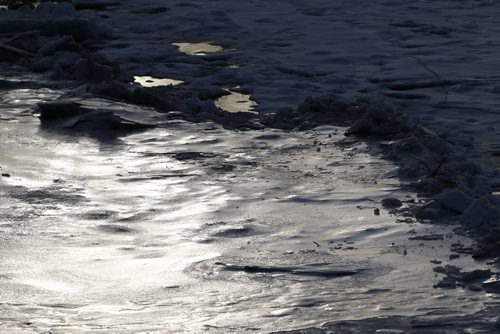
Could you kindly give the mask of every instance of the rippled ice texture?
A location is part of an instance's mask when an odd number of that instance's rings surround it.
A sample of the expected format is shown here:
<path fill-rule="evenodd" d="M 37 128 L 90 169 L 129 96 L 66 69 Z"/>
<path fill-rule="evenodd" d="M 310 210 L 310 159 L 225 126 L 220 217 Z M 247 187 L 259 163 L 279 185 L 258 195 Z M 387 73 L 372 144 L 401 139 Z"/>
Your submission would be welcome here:
<path fill-rule="evenodd" d="M 298 328 L 338 319 L 355 319 L 384 315 L 443 315 L 478 311 L 486 300 L 486 295 L 460 290 L 442 292 L 431 287 L 438 280 L 433 274 L 431 260 L 447 261 L 450 243 L 458 240 L 448 228 L 395 223 L 396 217 L 384 210 L 377 216 L 374 212 L 383 197 L 396 196 L 407 202 L 415 196 L 402 190 L 394 177 L 395 167 L 364 151 L 364 144 L 335 145 L 342 137 L 342 128 L 326 127 L 303 133 L 285 133 L 274 130 L 241 132 L 226 131 L 213 124 L 173 124 L 108 142 L 38 131 L 37 120 L 29 116 L 22 117 L 14 111 L 15 122 L 3 122 L 1 138 L 3 145 L 2 170 L 12 175 L 1 182 L 0 266 L 2 330 L 8 332 L 22 329 L 49 330 L 59 332 L 90 330 L 114 331 L 157 330 L 182 331 L 257 329 L 261 331 Z M 22 101 L 48 98 L 45 90 L 10 91 L 2 96 L 14 109 L 23 107 Z M 432 233 L 446 236 L 438 241 L 407 240 L 414 233 L 425 235 Z M 460 263 L 474 267 L 465 257 Z"/>
<path fill-rule="evenodd" d="M 471 243 L 451 233 L 450 227 L 394 223 L 400 218 L 379 207 L 381 199 L 395 196 L 407 204 L 416 198 L 395 177 L 397 168 L 373 154 L 367 154 L 364 143 L 341 142 L 343 129 L 327 126 L 310 131 L 286 133 L 272 130 L 232 132 L 210 123 L 162 122 L 159 128 L 121 138 L 102 141 L 42 130 L 29 110 L 36 101 L 56 99 L 61 92 L 56 89 L 26 87 L 1 91 L 1 169 L 0 198 L 0 312 L 2 332 L 28 330 L 64 332 L 89 330 L 114 331 L 241 331 L 254 328 L 261 331 L 317 326 L 326 321 L 367 318 L 385 315 L 419 315 L 426 319 L 473 312 L 498 303 L 495 296 L 463 290 L 437 290 L 432 287 L 438 280 L 431 269 L 440 261 L 448 264 L 451 242 Z M 158 10 L 158 1 L 122 1 L 105 13 L 118 32 L 113 40 L 104 43 L 102 54 L 123 68 L 123 82 L 132 82 L 135 75 L 184 80 L 189 88 L 211 86 L 240 87 L 262 114 L 297 104 L 309 95 L 337 94 L 349 99 L 357 97 L 382 97 L 405 108 L 415 120 L 438 129 L 446 139 L 470 145 L 472 135 L 490 143 L 485 150 L 492 154 L 498 127 L 498 78 L 494 75 L 498 50 L 491 38 L 497 31 L 498 6 L 486 1 L 421 1 L 417 2 L 359 1 L 354 3 L 325 1 L 254 1 L 228 5 L 228 1 L 169 1 L 167 10 Z M 140 117 L 160 117 L 148 110 L 103 100 L 85 101 Z M 470 270 L 480 265 L 463 256 L 453 262 Z M 440 235 L 442 240 L 408 240 L 413 235 Z M 198 46 L 214 45 L 209 51 Z"/>

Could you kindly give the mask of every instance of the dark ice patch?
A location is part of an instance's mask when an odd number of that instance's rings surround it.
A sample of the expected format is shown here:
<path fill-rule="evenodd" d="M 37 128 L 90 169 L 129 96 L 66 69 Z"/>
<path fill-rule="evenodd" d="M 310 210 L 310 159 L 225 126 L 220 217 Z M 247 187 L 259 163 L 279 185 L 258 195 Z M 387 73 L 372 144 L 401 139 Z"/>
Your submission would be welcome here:
<path fill-rule="evenodd" d="M 225 163 L 219 163 L 221 164 L 216 164 L 212 165 L 209 167 L 212 171 L 220 173 L 224 173 L 234 171 L 236 168 L 236 166 L 231 164 Z"/>
<path fill-rule="evenodd" d="M 100 11 L 108 9 L 109 7 L 113 7 L 117 6 L 121 4 L 120 1 L 112 1 L 92 0 L 73 0 L 73 4 L 76 10 L 89 10 Z"/>
<path fill-rule="evenodd" d="M 409 240 L 418 240 L 429 241 L 440 240 L 444 240 L 444 235 L 442 234 L 428 234 L 430 235 L 426 235 L 410 237 Z"/>
<path fill-rule="evenodd" d="M 83 219 L 90 220 L 104 220 L 112 218 L 116 213 L 112 211 L 102 210 L 98 210 L 94 211 L 89 211 L 81 215 Z"/>
<path fill-rule="evenodd" d="M 358 320 L 346 320 L 330 322 L 318 327 L 305 328 L 287 331 L 277 331 L 272 333 L 306 333 L 315 334 L 338 333 L 377 333 L 382 331 L 385 333 L 408 333 L 412 334 L 433 333 L 464 333 L 473 332 L 498 333 L 500 326 L 498 320 L 499 305 L 491 305 L 480 311 L 472 314 L 456 315 L 454 314 L 444 315 L 437 318 L 430 314 L 418 316 L 383 316 Z"/>
<path fill-rule="evenodd" d="M 24 202 L 31 204 L 70 204 L 72 205 L 80 203 L 87 200 L 84 196 L 72 193 L 69 191 L 64 191 L 60 189 L 46 189 L 28 190 L 23 187 L 13 187 L 11 190 L 11 197 L 15 198 Z"/>
<path fill-rule="evenodd" d="M 171 154 L 174 158 L 180 161 L 195 160 L 201 160 L 209 158 L 213 158 L 217 156 L 217 154 L 206 152 L 199 152 L 191 151 L 189 152 L 180 152 Z"/>
<path fill-rule="evenodd" d="M 259 140 L 276 140 L 281 138 L 281 135 L 277 134 L 264 134 L 266 135 L 262 135 L 254 137 L 254 139 Z"/>
<path fill-rule="evenodd" d="M 57 100 L 55 101 L 39 103 L 37 107 L 42 129 L 48 131 L 66 133 L 76 133 L 80 135 L 87 135 L 99 139 L 115 138 L 122 135 L 147 129 L 156 126 L 155 123 L 141 119 L 137 121 L 135 115 L 118 115 L 112 110 L 83 107 L 78 103 L 73 101 Z"/>
<path fill-rule="evenodd" d="M 199 229 L 194 232 L 194 236 L 197 241 L 203 243 L 209 243 L 215 241 L 216 239 L 233 238 L 243 238 L 253 236 L 261 233 L 257 226 L 251 224 L 252 220 L 247 220 L 242 223 L 231 223 L 222 221 L 218 222 L 205 224 Z"/>
<path fill-rule="evenodd" d="M 479 291 L 483 289 L 491 293 L 500 293 L 500 286 L 498 277 L 491 277 L 494 275 L 490 269 L 482 270 L 484 269 L 478 269 L 467 272 L 462 271 L 462 269 L 456 266 L 450 265 L 440 266 L 433 268 L 434 272 L 445 275 L 439 282 L 434 285 L 434 288 L 449 289 L 454 289 L 458 287 L 467 288 L 472 291 Z"/>
<path fill-rule="evenodd" d="M 324 267 L 320 267 L 316 264 L 313 266 L 309 266 L 305 265 L 296 267 L 292 266 L 274 266 L 251 264 L 237 264 L 220 262 L 216 262 L 215 265 L 221 266 L 224 270 L 229 271 L 241 272 L 257 274 L 285 274 L 301 276 L 309 276 L 325 278 L 333 278 L 357 275 L 360 271 L 355 270 L 335 269 L 329 268 L 327 263 Z"/>
<path fill-rule="evenodd" d="M 101 231 L 102 231 L 106 233 L 115 234 L 126 234 L 133 233 L 136 231 L 132 229 L 125 226 L 120 225 L 104 224 L 96 227 Z"/>
<path fill-rule="evenodd" d="M 42 121 L 76 116 L 88 111 L 83 110 L 80 104 L 73 101 L 69 101 L 59 100 L 61 101 L 42 102 L 37 104 L 40 114 L 40 118 Z"/>
<path fill-rule="evenodd" d="M 399 199 L 395 198 L 386 198 L 381 201 L 383 207 L 389 209 L 394 208 L 398 208 L 402 206 L 403 205 L 401 201 Z"/>

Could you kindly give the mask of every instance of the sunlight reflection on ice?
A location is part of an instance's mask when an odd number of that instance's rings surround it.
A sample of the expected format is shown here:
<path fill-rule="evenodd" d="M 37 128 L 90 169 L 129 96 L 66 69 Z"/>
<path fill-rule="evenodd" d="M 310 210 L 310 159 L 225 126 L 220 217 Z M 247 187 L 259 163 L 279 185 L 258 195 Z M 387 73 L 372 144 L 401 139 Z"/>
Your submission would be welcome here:
<path fill-rule="evenodd" d="M 51 100 L 57 98 L 60 94 L 60 92 L 50 89 L 51 88 L 31 89 L 22 88 L 20 89 L 14 89 L 3 92 L 1 98 L 2 103 L 9 104 L 9 108 L 13 105 L 16 106 L 17 104 L 26 105 L 31 107 L 35 104 L 44 100 Z"/>
<path fill-rule="evenodd" d="M 216 252 L 211 252 L 206 254 L 198 256 L 190 257 L 188 260 L 189 263 L 194 263 L 204 261 L 215 258 L 221 256 L 221 254 Z"/>
<path fill-rule="evenodd" d="M 185 53 L 189 55 L 195 55 L 202 56 L 211 53 L 219 52 L 224 50 L 224 48 L 218 45 L 213 44 L 209 43 L 195 43 L 184 42 L 180 43 L 171 43 L 179 49 L 179 51 Z"/>
<path fill-rule="evenodd" d="M 144 87 L 170 86 L 175 86 L 183 83 L 185 81 L 179 80 L 177 80 L 169 78 L 157 78 L 149 76 L 134 76 L 134 82 L 139 84 Z"/>
<path fill-rule="evenodd" d="M 254 108 L 258 105 L 255 101 L 251 100 L 250 95 L 240 93 L 231 91 L 228 91 L 231 93 L 229 95 L 225 95 L 219 98 L 215 102 L 216 106 L 220 108 L 229 112 L 252 112 L 256 113 Z"/>
<path fill-rule="evenodd" d="M 52 280 L 34 279 L 31 280 L 27 279 L 29 280 L 24 280 L 23 283 L 29 285 L 45 290 L 55 291 L 68 292 L 77 292 L 78 288 L 75 287 L 63 282 L 60 282 Z"/>

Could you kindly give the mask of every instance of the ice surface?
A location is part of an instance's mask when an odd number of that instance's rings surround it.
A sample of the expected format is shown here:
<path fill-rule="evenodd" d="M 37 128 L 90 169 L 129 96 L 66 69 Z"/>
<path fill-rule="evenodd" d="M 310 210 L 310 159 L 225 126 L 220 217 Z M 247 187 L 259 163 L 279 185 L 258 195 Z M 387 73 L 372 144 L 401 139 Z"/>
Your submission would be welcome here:
<path fill-rule="evenodd" d="M 182 42 L 175 43 L 171 43 L 179 49 L 179 51 L 185 53 L 189 55 L 199 56 L 203 56 L 208 54 L 222 51 L 224 48 L 220 46 L 209 43 L 202 43 Z"/>
<path fill-rule="evenodd" d="M 498 327 L 497 266 L 500 218 L 497 173 L 484 165 L 489 154 L 495 162 L 498 149 L 498 78 L 495 74 L 498 48 L 494 42 L 499 7 L 491 1 L 366 1 L 334 3 L 328 0 L 227 2 L 171 1 L 165 5 L 151 0 L 74 1 L 77 11 L 68 3 L 44 3 L 35 10 L 0 11 L 1 74 L 0 81 L 1 170 L 0 185 L 0 294 L 3 331 L 209 331 L 284 330 L 315 326 L 320 331 L 355 328 L 362 332 L 373 329 L 413 330 L 442 328 L 492 332 Z M 489 262 L 474 262 L 470 255 Z M 466 229 L 475 240 L 463 236 Z"/>
<path fill-rule="evenodd" d="M 216 100 L 215 103 L 218 107 L 224 110 L 231 112 L 254 112 L 257 105 L 257 103 L 251 100 L 250 95 L 240 93 L 232 91 L 229 91 L 229 94 L 221 97 Z"/>
<path fill-rule="evenodd" d="M 146 87 L 153 87 L 162 86 L 177 85 L 183 83 L 183 82 L 184 81 L 167 78 L 156 78 L 149 76 L 134 76 L 134 82 L 139 83 L 141 86 Z"/>
<path fill-rule="evenodd" d="M 457 289 L 443 296 L 431 287 L 437 282 L 429 259 L 448 260 L 450 243 L 471 241 L 452 235 L 448 227 L 429 227 L 416 223 L 394 224 L 396 218 L 383 209 L 378 217 L 372 213 L 385 197 L 396 196 L 407 206 L 416 195 L 402 191 L 399 182 L 390 175 L 398 168 L 365 152 L 365 144 L 355 143 L 342 149 L 335 144 L 342 139 L 342 128 L 330 127 L 303 132 L 290 133 L 274 130 L 236 132 L 205 124 L 175 123 L 123 137 L 116 143 L 74 137 L 78 132 L 58 134 L 53 131 L 38 133 L 34 118 L 31 123 L 4 127 L 3 141 L 9 151 L 22 150 L 27 154 L 3 157 L 2 170 L 12 174 L 8 181 L 2 179 L 2 265 L 1 312 L 30 325 L 7 321 L 1 324 L 6 331 L 31 327 L 58 330 L 106 327 L 111 330 L 169 330 L 199 331 L 209 326 L 242 330 L 252 327 L 265 331 L 311 326 L 334 319 L 356 319 L 392 314 L 433 318 L 432 309 L 444 314 L 455 314 L 465 307 L 472 313 L 482 309 L 486 296 Z M 408 240 L 409 233 L 449 235 L 446 240 Z M 108 109 L 119 110 L 123 104 L 108 101 Z M 86 101 L 87 106 L 103 105 L 103 101 Z M 470 260 L 462 259 L 461 264 L 476 268 Z M 34 142 L 24 142 L 30 138 L 39 138 Z M 130 105 L 123 112 L 132 112 Z"/>

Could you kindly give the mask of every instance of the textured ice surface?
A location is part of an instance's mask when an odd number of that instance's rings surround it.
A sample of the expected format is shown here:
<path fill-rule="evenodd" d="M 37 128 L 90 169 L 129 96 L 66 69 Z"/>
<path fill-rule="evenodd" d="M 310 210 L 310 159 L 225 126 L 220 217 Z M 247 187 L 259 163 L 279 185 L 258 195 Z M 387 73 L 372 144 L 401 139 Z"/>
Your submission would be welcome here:
<path fill-rule="evenodd" d="M 401 184 L 394 178 L 396 167 L 368 153 L 364 144 L 354 142 L 338 147 L 344 129 L 330 126 L 304 132 L 289 133 L 273 130 L 238 132 L 225 130 L 214 124 L 165 123 L 158 128 L 108 141 L 38 130 L 36 117 L 23 118 L 15 111 L 12 116 L 21 123 L 2 123 L 3 152 L 24 152 L 2 156 L 2 172 L 11 174 L 0 183 L 2 221 L 0 229 L 2 299 L 3 331 L 26 329 L 62 331 L 88 329 L 197 331 L 217 327 L 239 331 L 254 327 L 264 331 L 312 326 L 337 319 L 358 319 L 381 316 L 418 316 L 425 319 L 481 310 L 488 298 L 485 294 L 458 289 L 443 293 L 431 287 L 439 281 L 432 270 L 435 261 L 447 263 L 451 244 L 457 242 L 467 245 L 470 241 L 452 234 L 450 228 L 425 226 L 410 220 L 411 224 L 395 224 L 397 217 L 381 207 L 384 198 L 399 198 L 405 207 L 415 200 L 415 194 L 401 190 Z M 35 102 L 53 98 L 44 91 L 24 90 L 13 100 L 2 96 L 10 108 L 27 108 L 21 101 Z M 112 110 L 127 109 L 140 116 L 139 108 L 109 101 L 106 108 Z M 465 257 L 452 262 L 471 268 L 482 268 Z M 103 101 L 85 101 L 88 106 L 104 108 Z M 428 235 L 442 236 L 438 238 L 422 238 Z"/>
<path fill-rule="evenodd" d="M 76 7 L 92 9 L 92 16 L 72 11 L 72 6 L 48 4 L 38 12 L 54 15 L 55 29 L 72 28 L 75 42 L 49 31 L 34 38 L 30 28 L 46 27 L 46 21 L 31 21 L 19 26 L 19 13 L 9 12 L 0 25 L 4 33 L 21 27 L 28 35 L 18 40 L 2 34 L 0 42 L 44 52 L 22 55 L 19 65 L 47 73 L 55 79 L 73 79 L 96 83 L 75 88 L 73 83 L 48 83 L 44 77 L 20 76 L 11 68 L 2 68 L 1 102 L 0 255 L 0 305 L 3 331 L 204 331 L 267 331 L 322 326 L 324 330 L 344 328 L 400 330 L 438 328 L 492 331 L 497 320 L 498 296 L 477 290 L 499 291 L 496 277 L 482 283 L 480 274 L 488 265 L 469 258 L 471 240 L 453 233 L 455 227 L 466 226 L 489 232 L 492 244 L 497 242 L 498 197 L 481 194 L 493 184 L 471 147 L 496 156 L 498 112 L 495 35 L 498 6 L 488 1 L 391 2 L 272 1 L 232 2 L 171 1 L 163 7 L 157 1 L 127 0 L 118 2 L 78 1 Z M 294 127 L 329 103 L 357 100 L 384 99 L 360 119 L 347 114 L 351 133 L 377 135 L 383 148 L 343 136 L 346 129 L 330 126 L 290 132 L 268 129 L 230 131 L 210 122 L 191 124 L 181 119 L 190 112 L 220 122 L 229 116 L 220 109 L 276 114 Z M 55 100 L 61 95 L 91 111 L 40 127 L 30 110 L 38 102 Z M 453 156 L 454 161 L 414 160 L 407 173 L 416 176 L 413 166 L 426 174 L 415 190 L 437 196 L 425 204 L 398 177 L 407 152 L 424 159 L 429 153 Z M 179 79 L 184 85 L 132 89 L 133 76 Z M 447 224 L 460 221 L 462 225 L 420 225 L 408 208 L 421 203 L 423 219 L 445 218 Z M 96 137 L 122 123 L 153 125 L 157 128 Z M 402 201 L 402 208 L 382 207 L 389 199 Z M 380 158 L 389 149 L 399 166 Z M 470 275 L 479 279 L 471 284 L 461 284 Z M 94 43 L 112 32 L 114 38 Z M 454 189 L 439 196 L 447 184 Z M 112 77 L 116 82 L 99 83 Z M 328 98 L 305 99 L 310 95 Z"/>
<path fill-rule="evenodd" d="M 210 53 L 218 52 L 224 50 L 224 48 L 220 46 L 209 43 L 202 43 L 182 42 L 175 43 L 171 43 L 179 49 L 179 51 L 185 53 L 189 55 L 200 56 L 206 55 Z"/>

